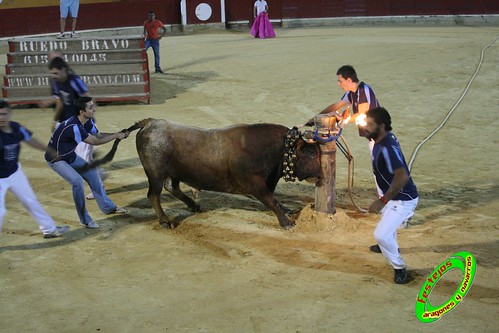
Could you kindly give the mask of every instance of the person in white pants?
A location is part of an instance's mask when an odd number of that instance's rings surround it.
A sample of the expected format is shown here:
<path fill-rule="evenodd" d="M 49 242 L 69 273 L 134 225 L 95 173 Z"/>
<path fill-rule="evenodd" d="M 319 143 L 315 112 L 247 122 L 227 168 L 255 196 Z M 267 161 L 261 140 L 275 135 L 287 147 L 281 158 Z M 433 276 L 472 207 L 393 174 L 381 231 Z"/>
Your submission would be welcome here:
<path fill-rule="evenodd" d="M 412 280 L 400 253 L 397 241 L 397 230 L 406 219 L 411 218 L 418 203 L 418 191 L 411 177 L 399 143 L 395 136 L 391 131 L 391 117 L 385 108 L 379 107 L 369 110 L 366 114 L 366 122 L 364 128 L 367 139 L 374 140 L 372 155 L 372 166 L 377 185 L 382 194 L 378 199 L 372 202 L 369 208 L 369 213 L 381 213 L 381 218 L 374 232 L 374 236 L 382 253 L 392 266 L 394 270 L 394 281 L 398 284 L 406 284 Z"/>
<path fill-rule="evenodd" d="M 3 219 L 7 211 L 5 201 L 7 191 L 10 190 L 28 211 L 36 221 L 45 238 L 52 238 L 60 236 L 69 230 L 69 226 L 56 226 L 52 218 L 44 209 L 38 200 L 18 162 L 20 150 L 20 142 L 23 141 L 33 147 L 45 152 L 46 146 L 31 136 L 31 132 L 17 122 L 10 121 L 12 113 L 10 106 L 6 101 L 0 99 L 0 234 L 2 229 Z"/>

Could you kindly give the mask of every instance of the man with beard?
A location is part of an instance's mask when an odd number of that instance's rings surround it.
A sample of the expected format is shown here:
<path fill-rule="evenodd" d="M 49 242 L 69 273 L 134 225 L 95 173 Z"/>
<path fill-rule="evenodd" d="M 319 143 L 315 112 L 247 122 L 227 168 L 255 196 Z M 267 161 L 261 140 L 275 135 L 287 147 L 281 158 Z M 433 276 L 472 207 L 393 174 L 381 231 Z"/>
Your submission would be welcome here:
<path fill-rule="evenodd" d="M 404 221 L 413 215 L 418 202 L 418 194 L 417 189 L 412 179 L 399 143 L 395 136 L 391 131 L 391 117 L 385 108 L 379 107 L 369 110 L 366 114 L 366 123 L 364 130 L 366 138 L 375 141 L 371 157 L 374 176 L 378 187 L 383 195 L 369 206 L 369 213 L 381 213 L 381 218 L 373 233 L 382 253 L 394 269 L 394 281 L 398 284 L 405 284 L 413 280 L 406 269 L 406 265 L 400 254 L 397 239 L 397 230 Z"/>

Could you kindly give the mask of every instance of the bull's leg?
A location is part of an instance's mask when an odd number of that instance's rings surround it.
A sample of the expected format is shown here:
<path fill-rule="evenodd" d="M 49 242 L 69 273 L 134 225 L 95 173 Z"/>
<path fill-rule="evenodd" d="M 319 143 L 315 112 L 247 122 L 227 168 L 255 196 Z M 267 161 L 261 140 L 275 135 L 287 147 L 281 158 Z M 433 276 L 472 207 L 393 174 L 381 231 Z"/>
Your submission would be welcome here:
<path fill-rule="evenodd" d="M 293 211 L 287 207 L 285 206 L 281 203 L 277 201 L 277 204 L 279 208 L 285 212 L 285 214 L 289 214 L 294 212 Z"/>
<path fill-rule="evenodd" d="M 200 206 L 193 199 L 186 195 L 180 190 L 179 185 L 180 182 L 178 180 L 168 177 L 165 181 L 164 188 L 169 192 L 188 206 L 191 211 L 195 212 L 200 211 Z"/>
<path fill-rule="evenodd" d="M 273 194 L 268 188 L 264 180 L 259 178 L 256 178 L 251 183 L 251 187 L 253 190 L 251 194 L 274 212 L 278 219 L 280 226 L 286 229 L 288 229 L 294 226 L 295 222 L 290 219 L 286 216 L 285 210 L 283 209 L 283 205 L 279 203 Z"/>
<path fill-rule="evenodd" d="M 149 177 L 149 188 L 147 196 L 151 203 L 153 208 L 155 211 L 158 217 L 160 225 L 169 228 L 173 228 L 177 226 L 177 223 L 171 222 L 167 217 L 162 208 L 161 203 L 161 195 L 162 187 L 163 183 L 161 179 L 156 177 L 155 179 Z"/>

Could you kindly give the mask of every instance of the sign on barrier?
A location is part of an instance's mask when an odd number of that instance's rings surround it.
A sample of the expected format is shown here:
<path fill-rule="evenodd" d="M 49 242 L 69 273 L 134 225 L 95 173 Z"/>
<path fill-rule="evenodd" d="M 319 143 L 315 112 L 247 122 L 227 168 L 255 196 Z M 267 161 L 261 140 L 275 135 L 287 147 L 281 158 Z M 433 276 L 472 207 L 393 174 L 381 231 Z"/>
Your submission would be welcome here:
<path fill-rule="evenodd" d="M 9 51 L 5 68 L 4 86 L 2 90 L 3 97 L 9 100 L 10 104 L 32 104 L 47 98 L 50 93 L 50 82 L 48 72 L 48 51 L 55 50 L 61 52 L 65 60 L 87 85 L 90 93 L 98 101 L 133 100 L 146 100 L 150 103 L 150 86 L 147 54 L 144 48 L 144 39 L 140 36 L 124 36 L 119 38 L 77 38 L 62 40 L 51 38 L 16 38 L 9 40 Z"/>

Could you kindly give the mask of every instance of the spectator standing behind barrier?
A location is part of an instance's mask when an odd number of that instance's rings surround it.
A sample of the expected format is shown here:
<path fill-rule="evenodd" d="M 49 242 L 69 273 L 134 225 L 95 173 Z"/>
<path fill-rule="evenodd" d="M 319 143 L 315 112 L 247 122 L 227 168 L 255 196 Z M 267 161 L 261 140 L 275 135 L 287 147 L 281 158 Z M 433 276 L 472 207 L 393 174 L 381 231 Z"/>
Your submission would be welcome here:
<path fill-rule="evenodd" d="M 255 19 L 251 29 L 250 33 L 253 37 L 262 39 L 267 38 L 273 38 L 276 36 L 273 28 L 268 18 L 268 3 L 264 0 L 256 0 L 254 4 L 253 11 L 254 17 Z"/>
<path fill-rule="evenodd" d="M 382 195 L 369 206 L 369 213 L 381 213 L 381 218 L 373 233 L 378 244 L 370 248 L 378 247 L 394 269 L 394 281 L 398 284 L 404 284 L 410 282 L 412 278 L 406 269 L 406 265 L 400 254 L 397 242 L 397 230 L 405 220 L 412 217 L 418 202 L 418 194 L 417 189 L 411 177 L 399 143 L 391 131 L 391 118 L 387 110 L 381 107 L 377 107 L 368 111 L 366 115 L 365 137 L 375 142 L 372 153 L 372 166 L 377 185 L 382 190 Z"/>
<path fill-rule="evenodd" d="M 31 186 L 18 161 L 21 147 L 19 143 L 23 141 L 34 148 L 45 151 L 46 147 L 39 141 L 32 137 L 32 133 L 20 124 L 16 122 L 11 121 L 12 111 L 8 102 L 0 99 L 0 234 L 2 229 L 3 219 L 7 211 L 5 201 L 7 190 L 10 190 L 29 212 L 38 224 L 44 238 L 52 238 L 61 236 L 70 229 L 68 226 L 56 226 L 53 220 L 43 208 L 39 202 Z"/>
<path fill-rule="evenodd" d="M 146 52 L 151 46 L 154 54 L 154 59 L 155 73 L 163 73 L 160 64 L 160 51 L 159 47 L 160 45 L 159 41 L 163 36 L 166 30 L 166 28 L 162 22 L 156 19 L 153 11 L 148 12 L 148 20 L 145 21 L 143 25 L 143 35 L 145 39 L 145 46 Z"/>
<path fill-rule="evenodd" d="M 96 169 L 90 169 L 82 171 L 80 170 L 89 164 L 74 152 L 79 142 L 85 142 L 92 145 L 101 145 L 116 139 L 123 139 L 128 138 L 129 132 L 119 132 L 111 134 L 99 132 L 93 120 L 96 109 L 92 97 L 79 97 L 75 103 L 77 114 L 58 125 L 50 139 L 45 157 L 49 166 L 72 186 L 72 190 L 73 198 L 81 225 L 86 227 L 94 229 L 100 226 L 92 220 L 86 208 L 84 192 L 84 181 L 86 181 L 90 187 L 97 203 L 100 209 L 104 214 L 123 213 L 127 212 L 126 208 L 118 207 L 109 199 L 103 186 L 102 182 Z M 55 150 L 55 155 L 51 152 Z"/>
<path fill-rule="evenodd" d="M 79 0 L 60 0 L 60 34 L 55 37 L 59 39 L 66 37 L 65 29 L 66 23 L 66 19 L 70 12 L 72 19 L 72 31 L 68 36 L 73 38 L 77 37 L 76 30 L 76 24 L 78 15 L 79 7 Z"/>

